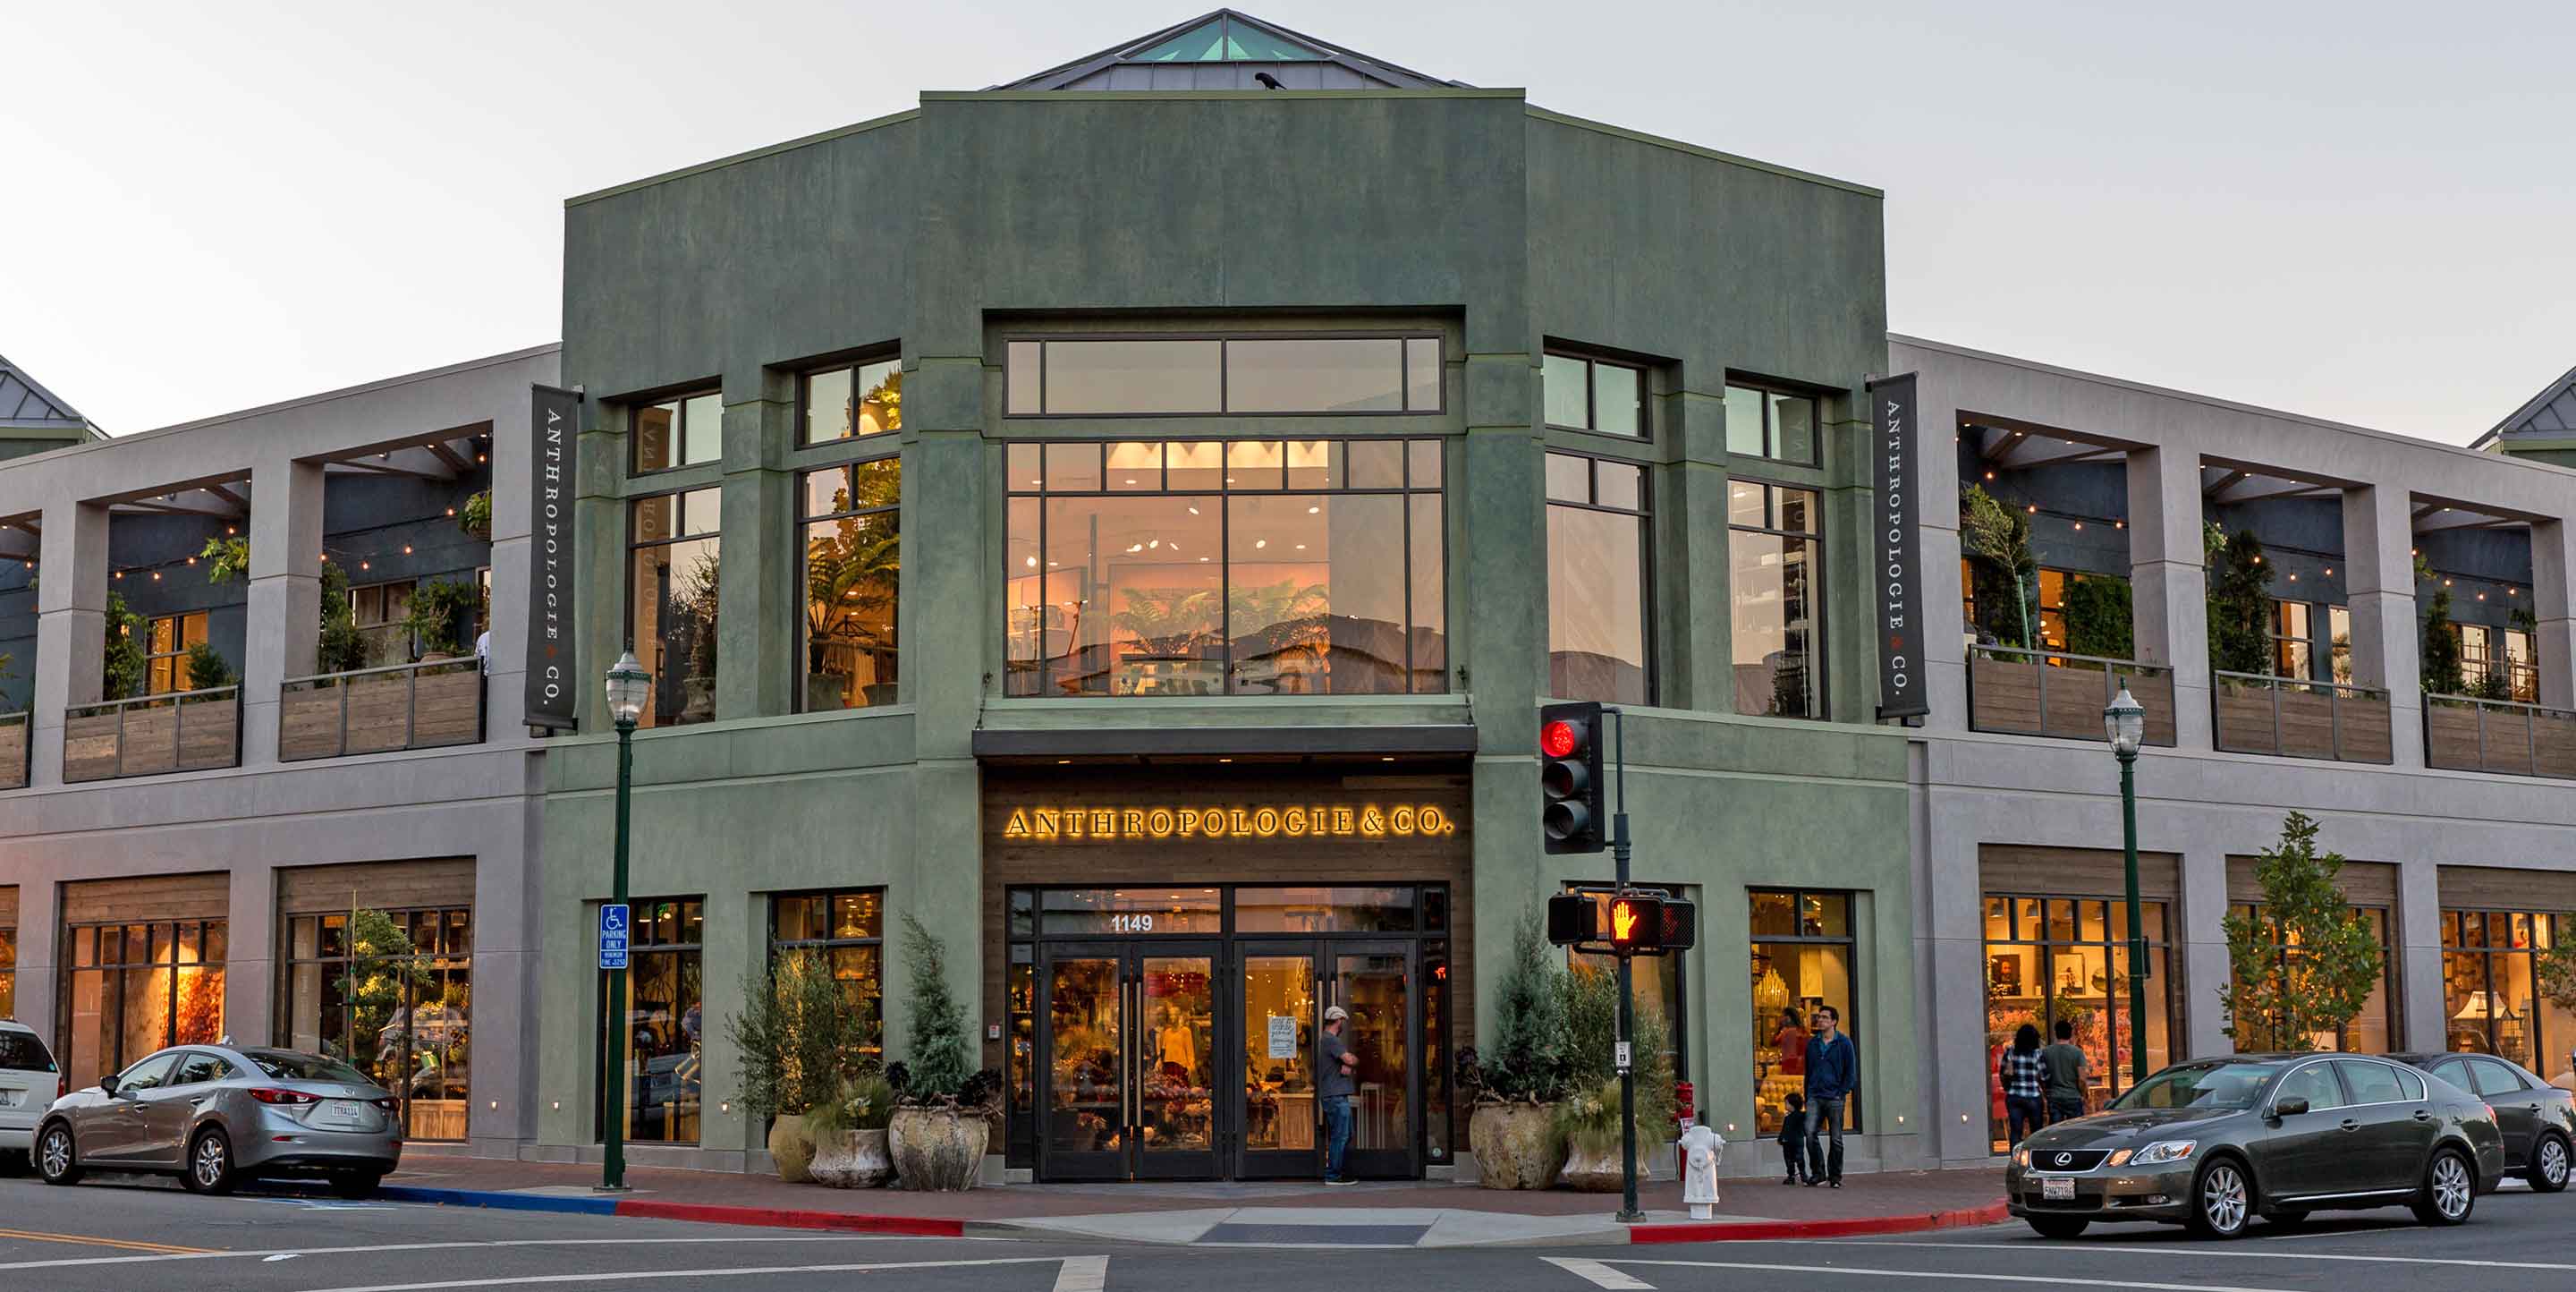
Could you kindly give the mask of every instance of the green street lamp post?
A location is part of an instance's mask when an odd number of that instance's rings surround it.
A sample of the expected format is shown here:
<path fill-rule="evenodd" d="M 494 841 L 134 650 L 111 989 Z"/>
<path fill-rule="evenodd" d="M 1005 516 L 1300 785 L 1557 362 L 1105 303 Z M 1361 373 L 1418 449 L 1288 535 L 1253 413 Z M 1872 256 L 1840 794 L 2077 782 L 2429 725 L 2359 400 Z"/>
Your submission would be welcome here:
<path fill-rule="evenodd" d="M 2128 915 L 2130 1046 L 2132 1085 L 2143 1082 L 2148 1074 L 2146 1055 L 2145 980 L 2148 966 L 2140 892 L 2134 777 L 2134 766 L 2143 738 L 2144 710 L 2124 685 L 2104 711 L 2104 728 L 2112 750 L 2119 764 L 2124 840 L 2124 869 Z"/>
<path fill-rule="evenodd" d="M 606 699 L 618 738 L 612 889 L 611 902 L 621 907 L 629 903 L 629 834 L 632 769 L 632 739 L 653 681 L 629 648 L 607 672 L 605 682 Z M 606 1011 L 607 1059 L 602 1075 L 603 1177 L 601 1191 L 624 1192 L 625 1066 L 628 968 L 608 969 Z"/>

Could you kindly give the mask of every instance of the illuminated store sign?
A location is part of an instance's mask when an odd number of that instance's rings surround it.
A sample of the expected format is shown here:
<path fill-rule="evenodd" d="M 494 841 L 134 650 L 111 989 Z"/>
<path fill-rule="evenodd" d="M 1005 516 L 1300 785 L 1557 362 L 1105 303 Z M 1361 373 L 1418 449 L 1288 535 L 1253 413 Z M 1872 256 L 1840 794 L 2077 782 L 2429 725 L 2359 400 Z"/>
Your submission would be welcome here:
<path fill-rule="evenodd" d="M 1110 842 L 1132 840 L 1209 839 L 1449 837 L 1458 826 L 1442 807 L 1424 804 L 1364 804 L 1343 806 L 1233 807 L 1013 808 L 1003 829 L 1003 838 L 1053 842 Z"/>

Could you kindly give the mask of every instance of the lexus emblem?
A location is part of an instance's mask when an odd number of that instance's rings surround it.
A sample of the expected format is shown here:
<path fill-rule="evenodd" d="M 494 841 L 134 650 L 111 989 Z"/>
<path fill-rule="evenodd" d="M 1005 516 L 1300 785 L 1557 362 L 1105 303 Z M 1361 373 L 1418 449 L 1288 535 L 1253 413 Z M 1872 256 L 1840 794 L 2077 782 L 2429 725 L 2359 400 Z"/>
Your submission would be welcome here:
<path fill-rule="evenodd" d="M 2072 1152 L 2061 1152 L 2055 1155 L 2054 1164 L 2063 1167 L 2071 1164 L 2074 1159 Z"/>

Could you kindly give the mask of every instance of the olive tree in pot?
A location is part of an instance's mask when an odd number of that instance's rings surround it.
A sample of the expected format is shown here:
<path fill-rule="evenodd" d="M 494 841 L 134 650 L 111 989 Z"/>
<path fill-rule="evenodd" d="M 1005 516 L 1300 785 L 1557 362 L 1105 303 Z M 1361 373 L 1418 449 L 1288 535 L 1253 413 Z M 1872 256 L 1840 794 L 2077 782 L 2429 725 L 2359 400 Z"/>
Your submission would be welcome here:
<path fill-rule="evenodd" d="M 998 1103 L 1001 1085 L 997 1072 L 972 1070 L 970 1042 L 964 1011 L 946 979 L 944 944 L 914 916 L 906 913 L 904 946 L 909 982 L 907 1060 L 889 1066 L 886 1074 L 896 1093 L 896 1106 L 889 1125 L 889 1148 L 901 1186 L 913 1191 L 962 1191 L 974 1187 L 989 1140 L 990 1119 Z"/>
<path fill-rule="evenodd" d="M 874 1075 L 875 1059 L 865 1050 L 876 1029 L 870 1010 L 850 1001 L 821 952 L 801 950 L 780 955 L 766 981 L 756 976 L 745 982 L 746 1010 L 727 1019 L 726 1031 L 743 1064 L 741 1101 L 752 1117 L 769 1121 L 768 1148 L 782 1181 L 805 1183 L 818 1150 L 809 1119 L 858 1082 Z M 824 1113 L 827 1120 L 837 1116 L 857 1123 L 849 1114 Z"/>
<path fill-rule="evenodd" d="M 1468 1135 L 1483 1187 L 1497 1189 L 1548 1188 L 1566 1161 L 1565 1137 L 1557 1126 L 1554 1106 L 1569 1094 L 1572 1069 L 1562 966 L 1545 940 L 1539 908 L 1534 904 L 1517 924 L 1509 963 L 1500 982 L 1494 1028 L 1483 1051 L 1462 1050 L 1457 1061 L 1459 1087 L 1474 1100 Z"/>
<path fill-rule="evenodd" d="M 1615 973 L 1586 963 L 1560 976 L 1568 1022 L 1571 1093 L 1557 1106 L 1556 1127 L 1567 1139 L 1567 1158 L 1560 1181 L 1572 1189 L 1593 1192 L 1620 1192 L 1624 1184 L 1621 1088 L 1615 1066 L 1617 987 Z M 1667 1156 L 1663 1149 L 1674 1133 L 1676 1109 L 1672 1057 L 1661 1041 L 1670 1031 L 1660 1011 L 1642 1005 L 1634 1013 L 1632 1030 L 1638 1061 L 1635 1076 L 1639 1179 L 1652 1179 L 1651 1163 Z"/>

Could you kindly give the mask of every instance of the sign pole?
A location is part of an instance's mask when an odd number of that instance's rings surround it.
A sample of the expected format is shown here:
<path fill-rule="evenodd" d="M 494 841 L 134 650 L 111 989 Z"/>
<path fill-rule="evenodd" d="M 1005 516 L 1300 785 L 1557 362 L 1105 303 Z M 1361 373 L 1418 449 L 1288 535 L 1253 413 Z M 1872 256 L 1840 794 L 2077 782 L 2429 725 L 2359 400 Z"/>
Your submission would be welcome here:
<path fill-rule="evenodd" d="M 1620 1080 L 1623 1170 L 1623 1205 L 1616 1218 L 1623 1223 L 1637 1223 L 1646 1219 L 1638 1199 L 1636 1128 L 1635 1123 L 1636 1093 L 1632 1058 L 1633 1004 L 1632 952 L 1623 944 L 1616 957 L 1618 999 L 1615 1057 Z M 1612 844 L 1617 892 L 1624 897 L 1631 885 L 1631 851 L 1628 819 L 1625 806 L 1624 714 L 1620 709 L 1604 708 L 1613 718 L 1616 805 L 1612 819 Z"/>
<path fill-rule="evenodd" d="M 618 766 L 615 806 L 612 906 L 620 926 L 613 966 L 604 964 L 609 974 L 607 1008 L 607 1059 L 602 1082 L 603 1177 L 600 1191 L 623 1192 L 625 1099 L 628 1083 L 624 1072 L 627 1035 L 628 945 L 632 933 L 629 900 L 629 832 L 633 721 L 618 721 Z M 602 918 L 602 961 L 608 961 L 608 919 Z"/>

